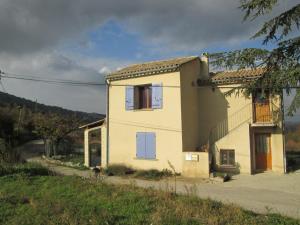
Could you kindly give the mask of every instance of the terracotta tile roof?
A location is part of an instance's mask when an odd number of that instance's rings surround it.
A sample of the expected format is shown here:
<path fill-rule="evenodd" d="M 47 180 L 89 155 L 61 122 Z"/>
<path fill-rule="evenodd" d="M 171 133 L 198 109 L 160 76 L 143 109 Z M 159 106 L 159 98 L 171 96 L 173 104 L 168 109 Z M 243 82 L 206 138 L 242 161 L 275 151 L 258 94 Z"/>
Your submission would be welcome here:
<path fill-rule="evenodd" d="M 165 60 L 149 62 L 138 64 L 131 65 L 108 75 L 106 78 L 110 80 L 116 80 L 129 78 L 134 77 L 144 76 L 158 74 L 172 72 L 177 71 L 180 67 L 183 64 L 198 58 L 197 56 L 192 56 L 188 57 L 184 57 Z"/>
<path fill-rule="evenodd" d="M 218 72 L 212 75 L 211 80 L 213 83 L 218 84 L 238 83 L 241 83 L 257 79 L 263 76 L 263 75 L 266 70 L 265 68 L 258 68 L 254 69 L 244 69 L 233 71 L 228 71 Z"/>

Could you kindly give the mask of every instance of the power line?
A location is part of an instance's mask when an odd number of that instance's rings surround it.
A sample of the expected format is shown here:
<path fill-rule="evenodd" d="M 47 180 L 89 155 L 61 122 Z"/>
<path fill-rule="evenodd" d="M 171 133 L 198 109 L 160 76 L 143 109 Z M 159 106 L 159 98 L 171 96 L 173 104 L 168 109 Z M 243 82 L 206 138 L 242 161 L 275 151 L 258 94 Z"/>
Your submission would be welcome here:
<path fill-rule="evenodd" d="M 104 86 L 108 85 L 106 83 L 88 82 L 78 81 L 74 80 L 60 79 L 46 79 L 42 77 L 33 75 L 26 75 L 4 72 L 0 70 L 0 81 L 2 79 L 1 78 L 12 79 L 22 80 L 36 82 L 41 82 L 49 84 L 64 84 L 74 86 Z M 248 87 L 240 86 L 229 86 L 225 84 L 210 84 L 208 83 L 207 85 L 199 86 L 196 84 L 191 84 L 192 87 L 197 88 L 205 88 L 212 87 L 210 88 L 229 89 L 245 89 Z M 158 85 L 157 86 L 161 87 L 174 88 L 179 88 L 182 86 L 177 85 Z M 109 86 L 134 86 L 137 84 L 109 84 Z M 284 89 L 299 89 L 300 87 L 300 86 L 285 86 L 281 88 Z M 260 89 L 263 87 L 253 87 L 253 89 Z M 3 87 L 3 83 L 2 85 L 2 89 Z M 152 86 L 156 86 L 156 85 L 152 85 Z"/>
<path fill-rule="evenodd" d="M 66 80 L 55 80 L 40 78 L 22 77 L 18 76 L 6 75 L 6 73 L 3 74 L 5 75 L 1 75 L 0 74 L 1 78 L 13 79 L 29 81 L 40 82 L 51 84 L 65 84 L 78 86 L 82 85 L 87 86 L 102 86 L 106 85 L 105 83 L 87 82 L 76 81 Z"/>

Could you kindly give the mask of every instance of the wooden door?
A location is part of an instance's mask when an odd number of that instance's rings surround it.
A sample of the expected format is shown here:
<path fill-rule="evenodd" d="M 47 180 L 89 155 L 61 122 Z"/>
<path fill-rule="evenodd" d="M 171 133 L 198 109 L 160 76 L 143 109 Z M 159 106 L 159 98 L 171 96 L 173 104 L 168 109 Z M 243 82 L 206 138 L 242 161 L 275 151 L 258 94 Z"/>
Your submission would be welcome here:
<path fill-rule="evenodd" d="M 263 171 L 272 169 L 272 162 L 271 143 L 271 139 L 270 134 L 262 133 L 258 133 L 260 134 L 255 134 L 255 158 L 256 170 L 261 170 Z"/>
<path fill-rule="evenodd" d="M 257 94 L 255 98 L 254 99 L 255 117 L 255 122 L 271 122 L 271 113 L 270 109 L 269 98 L 267 94 L 263 97 L 261 94 Z"/>

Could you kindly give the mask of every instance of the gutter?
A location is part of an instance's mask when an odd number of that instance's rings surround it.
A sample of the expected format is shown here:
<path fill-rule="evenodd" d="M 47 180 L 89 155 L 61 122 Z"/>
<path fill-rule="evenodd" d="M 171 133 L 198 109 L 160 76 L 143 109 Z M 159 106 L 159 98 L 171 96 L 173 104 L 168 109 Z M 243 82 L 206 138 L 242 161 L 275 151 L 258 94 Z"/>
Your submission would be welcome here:
<path fill-rule="evenodd" d="M 283 161 L 284 169 L 284 173 L 287 173 L 287 169 L 286 156 L 285 138 L 285 127 L 284 112 L 284 108 L 283 95 L 283 91 L 282 89 L 282 93 L 280 97 L 281 103 L 282 120 L 282 132 L 283 136 L 282 134 L 283 144 Z"/>
<path fill-rule="evenodd" d="M 109 94 L 110 82 L 107 78 L 106 83 L 106 124 L 107 128 L 106 135 L 106 167 L 108 166 L 109 162 Z"/>

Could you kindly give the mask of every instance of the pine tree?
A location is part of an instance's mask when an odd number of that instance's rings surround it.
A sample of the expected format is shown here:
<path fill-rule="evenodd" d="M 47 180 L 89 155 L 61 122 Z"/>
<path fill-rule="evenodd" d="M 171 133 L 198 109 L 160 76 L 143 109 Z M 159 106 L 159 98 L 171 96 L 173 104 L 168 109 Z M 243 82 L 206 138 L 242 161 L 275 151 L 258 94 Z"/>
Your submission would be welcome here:
<path fill-rule="evenodd" d="M 261 29 L 251 39 L 263 37 L 263 45 L 267 45 L 271 42 L 277 46 L 271 50 L 253 48 L 249 48 L 240 50 L 210 54 L 209 55 L 212 65 L 216 67 L 226 68 L 230 69 L 235 68 L 240 69 L 249 68 L 254 69 L 258 67 L 265 67 L 265 72 L 261 79 L 243 85 L 242 89 L 232 90 L 242 92 L 246 95 L 248 95 L 257 89 L 267 90 L 272 94 L 282 94 L 283 90 L 289 95 L 292 89 L 296 88 L 296 94 L 288 110 L 288 114 L 291 115 L 300 107 L 300 89 L 295 87 L 300 87 L 300 37 L 298 32 L 300 25 L 300 3 L 279 15 L 265 22 Z M 245 12 L 244 20 L 254 20 L 259 17 L 270 13 L 279 0 L 241 0 L 240 9 Z M 291 37 L 292 32 L 296 33 L 296 37 Z"/>

